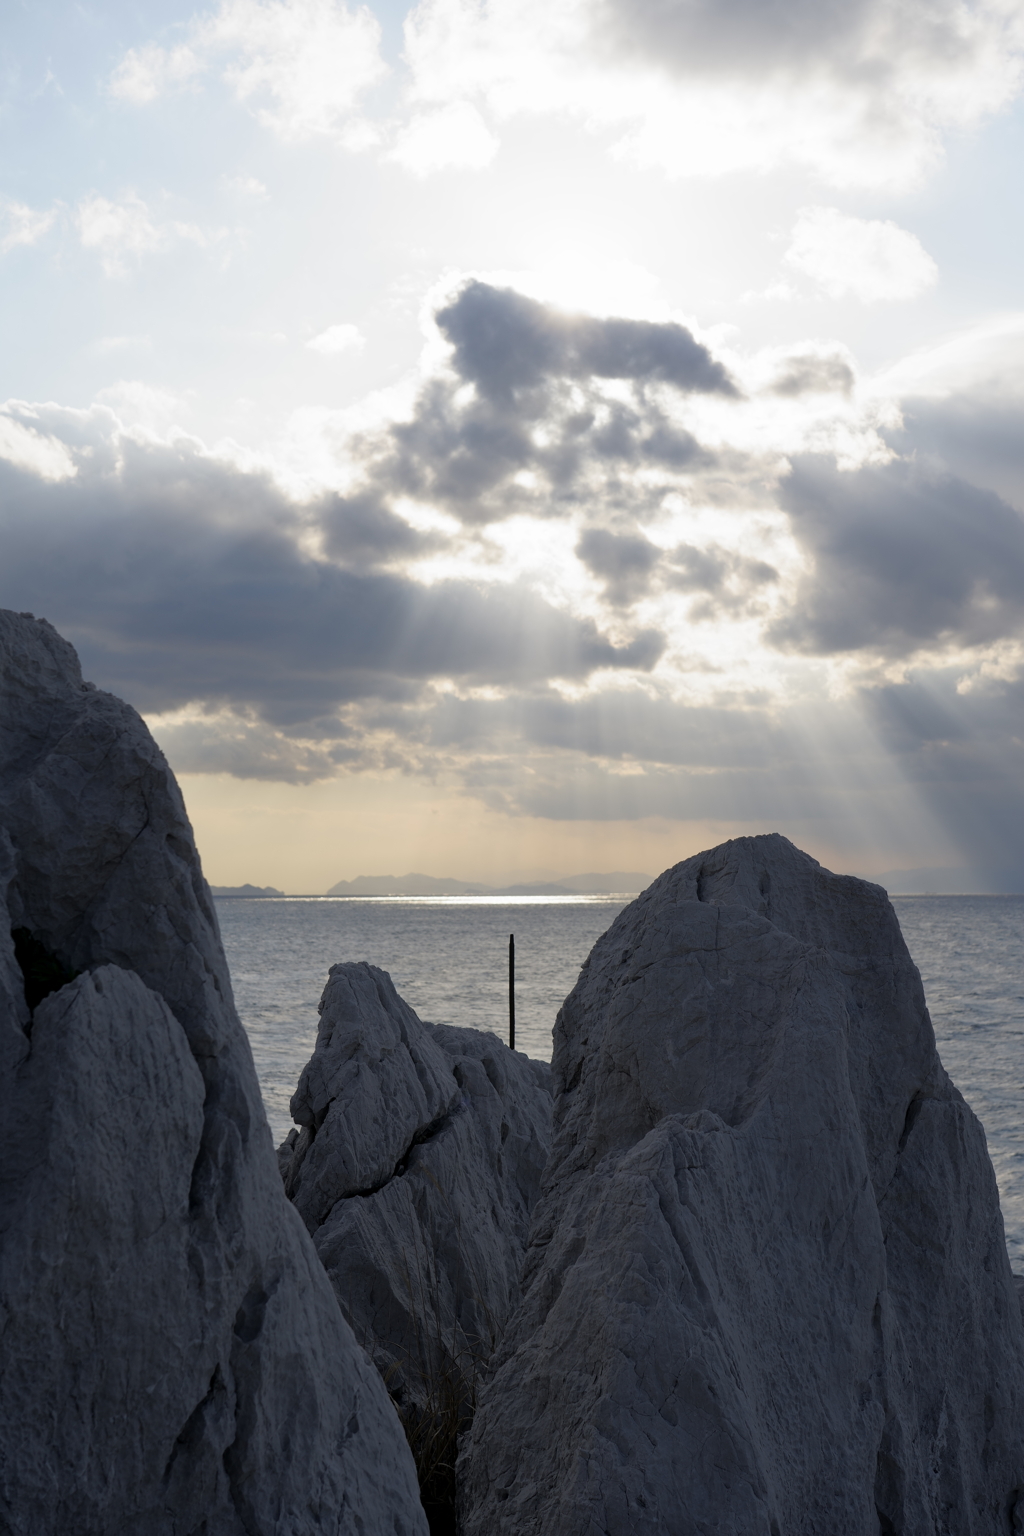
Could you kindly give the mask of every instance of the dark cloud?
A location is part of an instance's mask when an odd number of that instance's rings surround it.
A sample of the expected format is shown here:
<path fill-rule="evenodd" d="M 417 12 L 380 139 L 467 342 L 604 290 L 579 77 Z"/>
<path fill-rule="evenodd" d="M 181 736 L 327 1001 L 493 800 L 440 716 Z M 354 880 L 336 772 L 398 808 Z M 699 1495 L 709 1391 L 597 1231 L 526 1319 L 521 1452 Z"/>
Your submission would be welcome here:
<path fill-rule="evenodd" d="M 933 473 L 903 462 L 843 474 L 824 459 L 806 458 L 795 463 L 792 475 L 781 483 L 780 498 L 791 519 L 796 538 L 813 561 L 813 571 L 800 582 L 790 611 L 773 626 L 769 636 L 778 645 L 818 655 L 871 649 L 890 656 L 905 656 L 924 646 L 946 643 L 974 646 L 1019 632 L 1024 614 L 1024 518 L 997 495 L 949 475 Z"/>
<path fill-rule="evenodd" d="M 778 572 L 769 564 L 717 546 L 701 548 L 683 544 L 670 553 L 667 559 L 666 585 L 680 592 L 705 594 L 705 602 L 690 607 L 689 617 L 696 621 L 717 617 L 724 612 L 736 613 L 748 607 L 760 588 L 778 581 Z"/>
<path fill-rule="evenodd" d="M 652 421 L 646 435 L 641 436 L 639 447 L 640 457 L 673 469 L 694 468 L 712 463 L 713 457 L 691 434 L 660 420 L 652 412 Z"/>
<path fill-rule="evenodd" d="M 466 753 L 465 782 L 488 803 L 509 813 L 572 820 L 627 820 L 653 816 L 685 820 L 709 817 L 788 829 L 791 836 L 814 836 L 833 846 L 847 837 L 855 851 L 859 827 L 887 828 L 888 850 L 919 864 L 938 824 L 965 865 L 1024 871 L 1024 682 L 994 683 L 963 693 L 955 670 L 918 676 L 910 683 L 862 691 L 858 697 L 780 709 L 734 699 L 720 705 L 688 706 L 632 687 L 572 701 L 552 695 L 500 700 L 444 698 L 422 720 L 429 744 L 441 754 Z"/>
<path fill-rule="evenodd" d="M 540 517 L 564 515 L 576 509 L 584 497 L 589 504 L 628 495 L 636 506 L 639 496 L 634 482 L 624 488 L 618 477 L 636 468 L 658 468 L 666 473 L 661 495 L 681 472 L 700 470 L 713 460 L 690 433 L 665 420 L 658 408 L 647 403 L 642 411 L 603 401 L 584 412 L 568 409 L 555 392 L 498 406 L 487 396 L 466 401 L 452 384 L 434 381 L 421 392 L 412 420 L 394 425 L 367 461 L 367 475 L 391 494 L 412 495 L 439 504 L 468 524 L 486 524 L 523 511 Z"/>
<path fill-rule="evenodd" d="M 670 413 L 652 385 L 670 385 L 684 394 L 704 391 L 732 398 L 738 393 L 721 364 L 680 325 L 566 315 L 515 292 L 472 281 L 435 318 L 453 348 L 454 375 L 431 379 L 423 388 L 409 418 L 362 442 L 367 478 L 382 494 L 415 496 L 443 506 L 467 524 L 486 524 L 521 512 L 550 517 L 631 498 L 635 512 L 638 493 L 633 470 L 642 469 L 664 476 L 660 492 L 654 483 L 645 492 L 655 503 L 682 476 L 706 469 L 715 459 Z M 626 400 L 602 387 L 614 379 L 630 386 Z"/>
<path fill-rule="evenodd" d="M 454 739 L 476 748 L 461 771 L 465 784 L 498 810 L 556 820 L 634 820 L 648 816 L 687 821 L 710 817 L 770 826 L 784 825 L 820 836 L 877 800 L 890 769 L 847 706 L 830 705 L 819 712 L 817 735 L 808 732 L 808 720 L 795 708 L 778 714 L 767 708 L 695 706 L 618 691 L 601 699 L 485 702 L 447 703 L 439 713 Z M 833 758 L 808 747 L 831 729 Z M 514 753 L 502 753 L 505 740 L 515 742 Z"/>
<path fill-rule="evenodd" d="M 935 400 L 909 398 L 903 402 L 901 427 L 886 431 L 886 438 L 902 456 L 915 458 L 991 490 L 1018 507 L 1024 509 L 1024 403 L 1014 389 L 986 389 Z"/>
<path fill-rule="evenodd" d="M 432 382 L 421 392 L 412 421 L 398 424 L 389 431 L 384 449 L 368 472 L 395 492 L 426 497 L 450 509 L 468 522 L 484 522 L 506 515 L 529 500 L 512 482 L 518 472 L 539 466 L 555 490 L 567 489 L 580 463 L 579 430 L 574 428 L 555 454 L 537 447 L 528 432 L 532 419 L 495 411 L 488 402 L 461 402 L 456 391 L 446 382 Z"/>
<path fill-rule="evenodd" d="M 778 581 L 778 573 L 773 566 L 715 545 L 704 548 L 683 544 L 670 551 L 664 551 L 640 533 L 621 534 L 603 528 L 585 529 L 574 552 L 593 574 L 603 580 L 605 600 L 616 606 L 627 607 L 649 593 L 657 581 L 673 591 L 704 595 L 707 601 L 690 609 L 690 618 L 700 620 L 715 617 L 725 610 L 734 613 L 748 605 L 759 588 Z"/>
<path fill-rule="evenodd" d="M 459 374 L 490 398 L 505 401 L 519 391 L 535 388 L 549 378 L 580 379 L 600 378 L 671 384 L 682 390 L 719 393 L 734 397 L 739 393 L 723 367 L 682 325 L 565 314 L 509 289 L 501 289 L 473 280 L 435 317 L 439 328 L 454 349 L 453 363 Z"/>
<path fill-rule="evenodd" d="M 624 606 L 634 602 L 648 590 L 651 574 L 661 557 L 661 550 L 641 534 L 624 535 L 597 528 L 585 530 L 576 546 L 575 553 L 593 574 L 604 580 L 606 597 L 612 604 Z"/>
<path fill-rule="evenodd" d="M 933 673 L 844 702 L 800 709 L 741 692 L 705 658 L 701 707 L 673 702 L 655 665 L 665 644 L 658 632 L 630 630 L 622 612 L 647 594 L 675 593 L 689 621 L 757 612 L 779 572 L 733 548 L 684 542 L 665 550 L 639 530 L 679 486 L 699 505 L 764 507 L 768 477 L 737 452 L 712 458 L 669 413 L 664 384 L 687 357 L 674 328 L 579 322 L 479 284 L 472 306 L 464 293 L 446 310 L 457 370 L 427 382 L 409 418 L 364 443 L 361 488 L 296 505 L 266 476 L 243 472 L 182 439 L 164 446 L 123 435 L 110 413 L 22 409 L 24 427 L 54 433 L 79 464 L 76 477 L 53 484 L 0 463 L 0 603 L 45 614 L 80 647 L 87 674 L 151 712 L 191 708 L 161 735 L 177 768 L 300 782 L 380 767 L 460 778 L 467 790 L 508 813 L 567 819 L 716 818 L 829 839 L 835 826 L 876 825 L 884 807 L 896 839 L 923 801 L 978 864 L 1024 842 L 1024 684 L 1005 682 L 958 693 L 960 678 Z M 809 567 L 769 638 L 790 651 L 905 656 L 935 644 L 973 645 L 1020 633 L 1024 607 L 1024 518 L 994 492 L 1024 479 L 1019 413 L 1014 401 L 913 402 L 897 444 L 918 460 L 842 474 L 821 458 L 798 458 L 778 494 Z M 470 543 L 468 527 L 517 513 L 570 516 L 580 530 L 575 552 L 619 611 L 611 635 L 518 584 L 412 580 L 408 562 Z M 786 391 L 843 386 L 842 359 L 796 354 L 782 365 Z M 461 517 L 457 537 L 417 531 L 397 512 L 402 491 Z M 563 697 L 556 679 L 578 686 L 598 671 L 617 673 L 611 685 L 581 697 Z M 509 369 L 500 371 L 501 324 L 512 337 Z"/>
<path fill-rule="evenodd" d="M 435 316 L 442 334 L 451 342 L 453 370 L 426 381 L 407 419 L 365 436 L 354 446 L 364 469 L 369 499 L 383 505 L 396 496 L 408 496 L 443 507 L 467 525 L 482 525 L 522 513 L 545 518 L 574 515 L 585 506 L 600 523 L 602 510 L 629 502 L 634 513 L 641 498 L 656 506 L 668 488 L 714 464 L 714 458 L 675 416 L 684 397 L 696 392 L 736 398 L 737 392 L 725 369 L 683 326 L 565 314 L 519 293 L 473 281 Z M 649 472 L 644 490 L 637 485 L 636 470 Z M 680 396 L 673 405 L 663 386 Z"/>
<path fill-rule="evenodd" d="M 935 0 L 926 13 L 885 0 L 596 0 L 595 17 L 598 36 L 610 52 L 639 54 L 672 72 L 687 76 L 709 74 L 735 78 L 751 75 L 762 83 L 766 75 L 829 74 L 881 95 L 903 61 L 925 71 L 930 65 L 948 68 L 951 61 L 969 59 L 972 49 L 964 34 L 962 11 L 956 0 Z"/>
<path fill-rule="evenodd" d="M 849 394 L 856 382 L 854 372 L 845 358 L 836 354 L 797 353 L 786 359 L 778 376 L 771 386 L 771 392 L 784 397 L 795 397 L 810 393 L 834 393 Z"/>
<path fill-rule="evenodd" d="M 627 820 L 658 815 L 675 820 L 713 817 L 787 829 L 792 836 L 813 836 L 832 846 L 847 837 L 855 850 L 860 827 L 883 828 L 892 863 L 921 861 L 939 823 L 965 864 L 1024 868 L 1024 683 L 993 683 L 963 693 L 957 671 L 923 673 L 907 684 L 864 690 L 854 698 L 780 707 L 766 699 L 731 697 L 713 705 L 682 704 L 648 687 L 617 687 L 574 700 L 545 689 L 488 699 L 445 695 L 422 704 L 377 708 L 375 720 L 428 760 L 456 764 L 466 786 L 496 808 L 514 814 L 573 820 Z"/>
<path fill-rule="evenodd" d="M 168 710 L 193 701 L 250 711 L 282 727 L 313 720 L 356 698 L 411 699 L 431 678 L 452 677 L 467 685 L 522 685 L 555 677 L 582 679 L 597 669 L 651 668 L 664 645 L 652 630 L 616 646 L 589 620 L 573 618 L 522 587 L 449 580 L 428 587 L 394 571 L 367 568 L 408 543 L 390 513 L 375 520 L 370 505 L 334 497 L 297 509 L 264 477 L 240 472 L 181 443 L 168 447 L 127 445 L 121 470 L 49 484 L 5 466 L 2 471 L 0 604 L 44 614 L 79 646 L 87 673 L 148 711 Z M 352 567 L 303 553 L 303 540 L 323 519 L 329 545 L 356 554 Z"/>
<path fill-rule="evenodd" d="M 933 674 L 867 693 L 857 703 L 825 702 L 802 710 L 732 693 L 704 706 L 675 703 L 655 678 L 630 680 L 660 655 L 662 637 L 649 631 L 621 643 L 517 586 L 414 582 L 395 563 L 423 548 L 385 501 L 370 493 L 295 505 L 268 480 L 207 457 L 184 440 L 167 447 L 121 439 L 116 452 L 96 425 L 78 440 L 79 475 L 56 485 L 0 465 L 0 603 L 45 614 L 80 646 L 88 675 L 152 712 L 192 705 L 191 715 L 161 731 L 176 768 L 302 783 L 347 771 L 383 768 L 455 776 L 467 792 L 510 814 L 559 819 L 711 818 L 830 841 L 838 828 L 876 825 L 884 813 L 893 829 L 893 864 L 915 862 L 901 838 L 923 802 L 973 863 L 1006 864 L 1024 854 L 1024 683 L 1005 682 L 958 692 L 958 677 Z M 894 647 L 946 632 L 967 636 L 1016 623 L 1024 580 L 1022 518 L 991 493 L 905 466 L 841 475 L 815 460 L 799 462 L 784 490 L 794 529 L 816 566 L 789 620 L 788 644 Z M 579 554 L 622 601 L 632 598 L 631 582 L 675 583 L 691 603 L 727 604 L 773 580 L 771 568 L 729 550 L 682 545 L 663 552 L 626 522 L 584 534 Z M 579 698 L 561 696 L 553 677 L 578 683 L 602 668 L 619 673 L 617 685 Z M 458 693 L 436 686 L 453 677 Z"/>
<path fill-rule="evenodd" d="M 955 840 L 965 865 L 1024 874 L 1024 680 L 983 682 L 964 692 L 958 669 L 913 675 L 906 683 L 864 691 L 862 706 L 895 764 Z"/>
<path fill-rule="evenodd" d="M 514 739 L 521 750 L 575 754 L 613 762 L 696 768 L 760 766 L 786 752 L 786 736 L 764 705 L 746 706 L 739 700 L 715 706 L 680 705 L 669 698 L 634 687 L 612 689 L 574 700 L 544 689 L 504 699 L 462 698 L 448 694 L 434 701 L 421 720 L 422 744 L 437 751 L 457 750 L 476 753 L 490 749 L 502 753 Z M 402 717 L 393 715 L 396 726 Z"/>
<path fill-rule="evenodd" d="M 442 546 L 443 542 L 438 536 L 417 531 L 391 510 L 377 493 L 366 492 L 346 497 L 332 493 L 321 497 L 309 511 L 321 534 L 325 553 L 353 567 L 371 567 L 424 555 Z"/>

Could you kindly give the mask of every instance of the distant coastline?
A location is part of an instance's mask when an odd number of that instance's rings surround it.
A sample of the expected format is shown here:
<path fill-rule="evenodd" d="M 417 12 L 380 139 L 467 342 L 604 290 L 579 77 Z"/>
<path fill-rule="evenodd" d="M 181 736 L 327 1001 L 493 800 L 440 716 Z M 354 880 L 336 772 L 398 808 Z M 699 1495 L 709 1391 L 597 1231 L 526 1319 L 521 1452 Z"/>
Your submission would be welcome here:
<path fill-rule="evenodd" d="M 405 875 L 361 875 L 349 881 L 341 880 L 325 892 L 288 893 L 271 885 L 210 885 L 211 894 L 220 898 L 282 898 L 288 895 L 364 898 L 377 897 L 520 897 L 635 896 L 652 883 L 652 876 L 638 871 L 589 872 L 561 877 L 554 881 L 525 882 L 499 886 L 413 872 Z M 1002 870 L 946 866 L 891 870 L 863 877 L 883 887 L 890 896 L 929 895 L 1024 895 L 1024 870 Z"/>
<path fill-rule="evenodd" d="M 285 895 L 283 891 L 271 886 L 257 886 L 247 883 L 240 886 L 230 886 L 210 885 L 211 895 L 223 897 L 279 897 Z"/>
<path fill-rule="evenodd" d="M 416 873 L 402 875 L 360 876 L 350 881 L 340 881 L 330 888 L 326 895 L 359 897 L 382 896 L 550 896 L 637 894 L 652 882 L 649 875 L 634 871 L 614 871 L 601 873 L 592 872 L 563 877 L 553 882 L 519 883 L 502 887 Z"/>
<path fill-rule="evenodd" d="M 564 897 L 587 895 L 630 896 L 638 894 L 650 884 L 653 877 L 637 871 L 613 871 L 604 873 L 592 872 L 563 877 L 553 882 L 528 882 L 499 886 L 415 873 L 403 875 L 359 876 L 349 881 L 339 881 L 326 892 L 287 893 L 273 886 L 243 885 L 210 885 L 211 894 L 216 897 L 235 898 L 269 898 L 290 895 L 364 898 L 401 896 Z"/>

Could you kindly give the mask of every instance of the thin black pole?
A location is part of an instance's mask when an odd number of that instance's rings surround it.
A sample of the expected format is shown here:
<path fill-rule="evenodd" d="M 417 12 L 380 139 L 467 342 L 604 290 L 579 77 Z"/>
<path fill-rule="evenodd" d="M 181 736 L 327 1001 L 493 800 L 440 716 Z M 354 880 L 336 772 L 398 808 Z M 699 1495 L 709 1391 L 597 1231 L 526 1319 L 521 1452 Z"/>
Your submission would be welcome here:
<path fill-rule="evenodd" d="M 515 950 L 514 935 L 510 934 L 509 938 L 508 959 L 509 1033 L 509 1048 L 515 1050 L 515 992 L 514 988 L 515 976 Z"/>

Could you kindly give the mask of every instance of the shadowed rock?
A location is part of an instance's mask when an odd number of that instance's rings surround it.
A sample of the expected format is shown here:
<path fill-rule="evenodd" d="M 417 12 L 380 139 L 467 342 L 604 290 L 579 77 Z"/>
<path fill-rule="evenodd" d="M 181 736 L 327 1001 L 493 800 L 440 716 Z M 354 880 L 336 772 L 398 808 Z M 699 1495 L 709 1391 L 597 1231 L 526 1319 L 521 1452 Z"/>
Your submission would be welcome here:
<path fill-rule="evenodd" d="M 292 1100 L 292 1113 L 303 1129 L 291 1132 L 280 1153 L 287 1188 L 311 1234 L 346 1316 L 380 1369 L 409 1429 L 427 1481 L 436 1463 L 454 1463 L 454 1431 L 470 1412 L 478 1377 L 519 1294 L 519 1277 L 530 1217 L 550 1143 L 550 1068 L 508 1048 L 491 1033 L 423 1023 L 401 998 L 386 973 L 362 962 L 334 965 L 323 997 L 317 1044 Z"/>
<path fill-rule="evenodd" d="M 216 922 L 177 785 L 142 721 L 126 704 L 83 683 L 74 652 L 46 622 L 0 611 L 0 1105 L 6 1136 L 0 1179 L 0 1528 L 14 1536 L 201 1536 L 299 1536 L 356 1531 L 421 1536 L 427 1528 L 400 1424 L 376 1374 L 345 1323 L 306 1234 L 282 1192 L 247 1041 L 236 1015 Z"/>
<path fill-rule="evenodd" d="M 735 840 L 664 873 L 600 938 L 556 1023 L 554 1139 L 524 1272 L 522 1305 L 509 1323 L 459 1464 L 464 1536 L 628 1536 L 810 1536 L 815 1533 L 984 1536 L 1016 1529 L 1024 1513 L 1024 1337 L 983 1130 L 939 1064 L 919 978 L 882 889 L 830 873 L 779 836 Z"/>

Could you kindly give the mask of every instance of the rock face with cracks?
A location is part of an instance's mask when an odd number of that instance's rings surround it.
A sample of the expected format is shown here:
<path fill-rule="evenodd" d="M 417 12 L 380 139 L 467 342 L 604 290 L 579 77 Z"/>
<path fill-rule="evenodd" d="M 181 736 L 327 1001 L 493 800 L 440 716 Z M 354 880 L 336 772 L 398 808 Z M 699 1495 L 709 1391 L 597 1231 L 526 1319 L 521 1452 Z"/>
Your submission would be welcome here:
<path fill-rule="evenodd" d="M 556 1024 L 554 1140 L 524 1271 L 522 1304 L 510 1323 L 459 1462 L 463 1536 L 628 1536 L 887 1536 L 991 1536 L 1024 1528 L 1024 1337 L 983 1130 L 939 1064 L 920 982 L 884 891 L 857 879 L 834 876 L 778 835 L 733 841 L 664 873 L 600 938 Z"/>
<path fill-rule="evenodd" d="M 378 1377 L 345 1322 L 306 1233 L 282 1191 L 247 1041 L 235 1012 L 218 930 L 177 785 L 142 721 L 127 705 L 83 683 L 74 652 L 45 621 L 0 611 L 0 1100 L 6 1137 L 0 1184 L 0 1529 L 12 1536 L 311 1536 L 315 1532 L 424 1536 L 427 1527 L 402 1429 Z"/>
<path fill-rule="evenodd" d="M 291 1104 L 301 1130 L 291 1132 L 280 1154 L 287 1189 L 310 1232 L 346 1315 L 385 1378 L 415 1441 L 417 1425 L 449 1412 L 457 1419 L 472 1399 L 476 1381 L 519 1294 L 519 1277 L 529 1224 L 550 1142 L 550 1067 L 509 1049 L 492 1033 L 427 1024 L 400 998 L 386 972 L 362 962 L 334 965 L 323 996 L 317 1043 Z"/>

